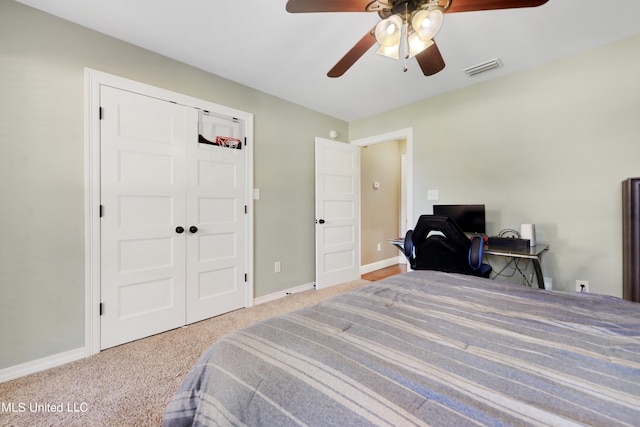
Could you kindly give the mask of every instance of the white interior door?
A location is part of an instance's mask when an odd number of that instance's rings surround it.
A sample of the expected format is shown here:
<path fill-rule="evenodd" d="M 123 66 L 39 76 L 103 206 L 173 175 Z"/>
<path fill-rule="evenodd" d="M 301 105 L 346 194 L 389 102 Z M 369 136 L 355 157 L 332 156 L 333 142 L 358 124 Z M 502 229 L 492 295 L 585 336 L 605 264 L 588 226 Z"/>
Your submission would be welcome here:
<path fill-rule="evenodd" d="M 187 244 L 187 323 L 191 323 L 240 308 L 245 306 L 246 224 L 247 218 L 246 209 L 244 140 L 244 124 L 239 120 L 224 116 L 200 112 L 199 134 L 205 138 L 198 143 L 188 144 L 187 157 L 194 160 L 188 169 L 187 188 L 187 220 L 189 237 Z"/>
<path fill-rule="evenodd" d="M 316 138 L 315 144 L 316 214 L 316 288 L 319 289 L 360 278 L 359 227 L 359 202 L 360 174 L 359 147 L 353 145 L 320 138 Z"/>
<path fill-rule="evenodd" d="M 101 90 L 101 103 L 104 113 L 101 124 L 101 206 L 103 211 L 101 221 L 101 348 L 106 348 L 183 325 L 185 317 L 185 257 L 175 255 L 185 253 L 186 233 L 176 233 L 176 227 L 185 225 L 185 145 L 191 133 L 187 126 L 188 109 L 182 106 L 125 91 L 103 86 Z"/>

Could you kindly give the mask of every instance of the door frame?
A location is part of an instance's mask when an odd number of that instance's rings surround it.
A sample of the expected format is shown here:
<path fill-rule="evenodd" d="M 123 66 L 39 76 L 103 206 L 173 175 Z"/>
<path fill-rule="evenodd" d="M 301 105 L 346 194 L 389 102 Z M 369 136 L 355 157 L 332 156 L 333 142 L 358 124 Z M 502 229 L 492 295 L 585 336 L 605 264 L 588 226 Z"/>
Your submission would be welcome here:
<path fill-rule="evenodd" d="M 84 140 L 85 152 L 84 156 L 85 196 L 84 206 L 85 248 L 85 357 L 100 353 L 100 264 L 101 260 L 100 245 L 100 167 L 101 163 L 100 152 L 100 87 L 104 85 L 179 104 L 243 120 L 245 124 L 245 135 L 247 139 L 244 149 L 245 157 L 245 197 L 247 208 L 246 234 L 245 241 L 246 252 L 245 256 L 247 279 L 245 290 L 245 307 L 252 307 L 254 297 L 253 250 L 253 142 L 253 114 L 230 108 L 197 98 L 142 83 L 89 68 L 84 69 Z"/>
<path fill-rule="evenodd" d="M 405 196 L 406 227 L 409 229 L 414 225 L 413 214 L 413 128 L 410 127 L 372 136 L 353 140 L 351 144 L 359 146 L 360 148 L 376 144 L 400 140 L 406 140 L 406 160 L 405 177 L 406 181 Z M 359 234 L 360 238 L 359 244 L 361 247 L 362 239 L 362 232 L 360 228 Z M 358 217 L 358 226 L 361 227 L 361 221 Z M 360 262 L 361 274 L 363 274 L 361 260 Z M 358 199 L 358 203 L 361 203 L 361 194 Z M 361 208 L 359 205 L 358 209 L 361 213 Z M 360 253 L 362 253 L 362 249 L 360 246 Z"/>

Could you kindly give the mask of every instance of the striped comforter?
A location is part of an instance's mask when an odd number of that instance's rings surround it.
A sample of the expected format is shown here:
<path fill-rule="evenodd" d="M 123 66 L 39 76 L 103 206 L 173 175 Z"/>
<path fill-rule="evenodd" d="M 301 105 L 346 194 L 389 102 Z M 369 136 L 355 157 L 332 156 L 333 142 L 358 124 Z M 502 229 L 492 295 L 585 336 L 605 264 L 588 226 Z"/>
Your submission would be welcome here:
<path fill-rule="evenodd" d="M 486 279 L 428 271 L 416 271 L 382 280 L 302 310 L 261 321 L 224 337 L 205 352 L 169 404 L 163 418 L 164 426 L 217 425 L 283 426 L 292 425 L 339 426 L 381 425 L 394 426 L 421 425 L 463 426 L 468 425 L 551 425 L 640 426 L 640 304 L 592 294 L 567 294 L 498 283 Z"/>

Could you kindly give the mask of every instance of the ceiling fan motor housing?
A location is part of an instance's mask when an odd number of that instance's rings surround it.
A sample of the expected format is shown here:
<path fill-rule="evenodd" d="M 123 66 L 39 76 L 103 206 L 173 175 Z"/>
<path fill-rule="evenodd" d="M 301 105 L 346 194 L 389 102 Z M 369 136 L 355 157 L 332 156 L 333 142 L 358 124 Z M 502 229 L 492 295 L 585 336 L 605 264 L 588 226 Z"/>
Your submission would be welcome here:
<path fill-rule="evenodd" d="M 395 14 L 402 16 L 407 12 L 411 13 L 412 12 L 419 9 L 439 9 L 444 11 L 451 2 L 451 0 L 445 2 L 445 5 L 441 5 L 442 1 L 440 0 L 390 0 L 388 4 L 390 6 L 377 11 L 379 15 L 383 20 Z"/>

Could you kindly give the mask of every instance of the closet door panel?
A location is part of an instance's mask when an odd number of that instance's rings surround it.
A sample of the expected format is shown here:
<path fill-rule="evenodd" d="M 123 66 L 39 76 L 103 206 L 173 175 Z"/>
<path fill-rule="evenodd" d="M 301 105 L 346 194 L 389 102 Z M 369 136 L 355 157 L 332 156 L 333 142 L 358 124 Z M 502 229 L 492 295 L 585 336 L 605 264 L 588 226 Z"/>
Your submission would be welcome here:
<path fill-rule="evenodd" d="M 245 303 L 246 243 L 246 216 L 245 174 L 244 125 L 242 121 L 209 113 L 199 112 L 199 143 L 187 145 L 188 165 L 187 190 L 188 220 L 189 226 L 195 226 L 197 230 L 190 234 L 187 244 L 187 323 L 191 323 L 243 307 Z"/>
<path fill-rule="evenodd" d="M 185 318 L 185 234 L 176 233 L 176 227 L 185 224 L 185 186 L 184 153 L 188 132 L 186 107 L 122 90 L 103 86 L 101 90 L 101 104 L 103 111 L 101 126 L 101 203 L 103 210 L 101 221 L 101 349 L 107 348 L 181 326 Z"/>

